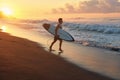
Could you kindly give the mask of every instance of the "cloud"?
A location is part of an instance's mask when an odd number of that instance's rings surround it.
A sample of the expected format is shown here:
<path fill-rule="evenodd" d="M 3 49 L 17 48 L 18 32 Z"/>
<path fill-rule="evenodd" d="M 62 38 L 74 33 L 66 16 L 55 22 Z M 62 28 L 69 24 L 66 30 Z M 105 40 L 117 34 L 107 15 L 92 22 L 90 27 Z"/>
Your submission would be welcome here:
<path fill-rule="evenodd" d="M 64 5 L 66 6 L 63 8 L 52 9 L 52 12 L 55 13 L 111 13 L 120 12 L 120 2 L 117 0 L 89 0 L 91 1 L 86 1 L 77 3 L 77 5 L 73 5 L 68 3 Z"/>

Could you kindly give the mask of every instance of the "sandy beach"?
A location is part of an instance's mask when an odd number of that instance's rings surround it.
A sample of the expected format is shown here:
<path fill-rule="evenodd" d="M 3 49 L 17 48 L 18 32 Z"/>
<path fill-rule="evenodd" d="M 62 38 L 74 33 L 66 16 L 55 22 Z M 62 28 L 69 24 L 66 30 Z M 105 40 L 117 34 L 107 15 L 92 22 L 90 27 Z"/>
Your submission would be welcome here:
<path fill-rule="evenodd" d="M 40 46 L 36 43 L 28 40 L 26 39 L 15 37 L 10 35 L 6 33 L 0 32 L 0 80 L 113 80 L 109 78 L 98 74 L 93 72 L 90 72 L 84 69 L 77 67 L 77 66 L 70 63 L 66 61 L 62 58 L 58 56 L 48 52 L 44 50 L 42 46 Z"/>

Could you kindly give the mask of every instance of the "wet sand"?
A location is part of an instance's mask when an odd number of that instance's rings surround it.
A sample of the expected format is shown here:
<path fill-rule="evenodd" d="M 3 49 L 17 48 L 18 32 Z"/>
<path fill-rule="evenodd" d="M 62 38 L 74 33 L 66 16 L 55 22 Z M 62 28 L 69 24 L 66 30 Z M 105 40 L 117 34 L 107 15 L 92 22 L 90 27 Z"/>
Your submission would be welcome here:
<path fill-rule="evenodd" d="M 26 39 L 15 37 L 10 35 L 6 33 L 0 32 L 0 80 L 113 80 L 109 78 L 93 72 L 88 71 L 82 68 L 78 67 L 75 65 L 66 61 L 62 58 L 58 56 L 48 52 L 44 50 L 44 48 L 37 43 L 30 41 Z"/>

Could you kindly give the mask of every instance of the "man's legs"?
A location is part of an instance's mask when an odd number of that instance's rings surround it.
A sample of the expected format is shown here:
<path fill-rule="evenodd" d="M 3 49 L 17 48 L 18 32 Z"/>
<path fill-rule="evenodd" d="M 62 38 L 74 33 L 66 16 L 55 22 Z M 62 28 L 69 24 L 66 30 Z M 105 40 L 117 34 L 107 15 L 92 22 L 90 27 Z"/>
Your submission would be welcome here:
<path fill-rule="evenodd" d="M 54 40 L 51 44 L 49 50 L 52 51 L 52 47 L 57 40 L 55 37 Z"/>
<path fill-rule="evenodd" d="M 60 43 L 59 46 L 59 50 L 62 51 L 63 51 L 62 48 L 62 39 L 59 39 Z"/>

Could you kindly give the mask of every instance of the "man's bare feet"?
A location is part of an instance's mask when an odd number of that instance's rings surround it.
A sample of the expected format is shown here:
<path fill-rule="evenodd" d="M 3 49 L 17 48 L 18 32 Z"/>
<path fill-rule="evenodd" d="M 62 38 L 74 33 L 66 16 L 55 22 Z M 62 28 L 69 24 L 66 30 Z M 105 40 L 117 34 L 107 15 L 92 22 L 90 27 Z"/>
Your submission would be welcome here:
<path fill-rule="evenodd" d="M 60 48 L 59 51 L 63 52 L 62 48 L 61 50 Z"/>

